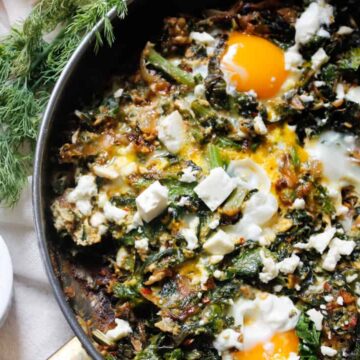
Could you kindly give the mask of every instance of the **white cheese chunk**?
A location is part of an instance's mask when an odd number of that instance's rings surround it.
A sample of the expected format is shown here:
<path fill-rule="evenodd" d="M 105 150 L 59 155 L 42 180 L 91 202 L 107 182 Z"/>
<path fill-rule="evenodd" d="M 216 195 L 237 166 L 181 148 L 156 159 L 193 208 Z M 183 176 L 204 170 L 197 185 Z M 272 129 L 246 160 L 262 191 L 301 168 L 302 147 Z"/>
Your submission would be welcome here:
<path fill-rule="evenodd" d="M 351 275 L 347 275 L 346 277 L 346 281 L 347 283 L 351 283 L 357 279 L 358 278 L 358 274 L 353 274 Z"/>
<path fill-rule="evenodd" d="M 126 211 L 115 206 L 108 201 L 105 205 L 103 209 L 104 211 L 104 215 L 107 220 L 110 221 L 117 223 L 118 223 L 122 222 L 127 214 L 127 211 Z"/>
<path fill-rule="evenodd" d="M 139 239 L 135 240 L 135 245 L 134 243 L 135 248 L 141 252 L 147 252 L 149 249 L 149 239 L 147 238 L 141 238 L 143 239 Z"/>
<path fill-rule="evenodd" d="M 328 227 L 324 232 L 310 236 L 308 243 L 297 243 L 294 245 L 296 248 L 305 249 L 311 249 L 311 248 L 315 249 L 318 253 L 323 254 L 323 253 L 328 246 L 331 240 L 335 234 L 336 232 L 336 228 L 332 227 Z"/>
<path fill-rule="evenodd" d="M 319 331 L 323 330 L 322 329 L 322 324 L 324 316 L 323 316 L 321 312 L 315 309 L 311 309 L 306 312 L 306 313 L 309 317 L 311 321 L 315 324 L 315 328 Z"/>
<path fill-rule="evenodd" d="M 120 88 L 116 90 L 113 95 L 115 99 L 116 99 L 120 98 L 123 94 L 124 93 L 124 89 L 122 88 Z"/>
<path fill-rule="evenodd" d="M 303 44 L 307 43 L 317 34 L 320 29 L 322 25 L 329 25 L 333 20 L 333 7 L 327 4 L 322 0 L 311 3 L 308 7 L 301 15 L 297 20 L 295 26 L 296 33 L 295 38 L 296 43 Z"/>
<path fill-rule="evenodd" d="M 104 192 L 100 192 L 97 199 L 97 203 L 99 207 L 103 208 L 108 201 L 108 197 L 106 193 Z"/>
<path fill-rule="evenodd" d="M 324 346 L 322 346 L 320 347 L 322 355 L 330 357 L 333 357 L 337 354 L 337 350 L 330 347 Z"/>
<path fill-rule="evenodd" d="M 306 204 L 305 205 L 305 200 L 302 198 L 297 198 L 296 200 L 295 198 L 294 204 L 293 202 L 292 208 L 297 210 L 304 209 Z"/>
<path fill-rule="evenodd" d="M 290 274 L 294 273 L 294 272 L 300 263 L 300 259 L 296 254 L 292 254 L 292 256 L 288 258 L 286 258 L 277 264 L 277 266 L 280 272 L 281 272 L 284 274 Z"/>
<path fill-rule="evenodd" d="M 91 216 L 90 221 L 90 223 L 92 227 L 98 227 L 106 222 L 106 219 L 103 213 L 101 212 L 96 212 Z"/>
<path fill-rule="evenodd" d="M 360 86 L 356 86 L 358 87 L 351 87 L 347 93 L 346 92 L 345 98 L 350 101 L 355 103 L 360 104 Z"/>
<path fill-rule="evenodd" d="M 228 197 L 235 188 L 236 184 L 224 170 L 223 168 L 219 167 L 211 170 L 209 175 L 199 184 L 195 187 L 194 191 L 199 197 L 208 207 L 210 210 L 215 211 Z"/>
<path fill-rule="evenodd" d="M 68 195 L 67 197 L 69 202 L 75 202 L 78 200 L 88 199 L 97 194 L 96 178 L 92 175 L 84 175 L 80 177 L 79 176 L 78 182 L 76 188 L 71 191 Z"/>
<path fill-rule="evenodd" d="M 336 98 L 339 99 L 344 99 L 345 95 L 345 89 L 343 84 L 339 83 L 338 85 L 337 83 L 336 90 Z"/>
<path fill-rule="evenodd" d="M 203 98 L 205 97 L 206 89 L 204 85 L 203 84 L 199 84 L 195 86 L 194 91 L 194 95 L 198 98 Z"/>
<path fill-rule="evenodd" d="M 257 115 L 254 119 L 254 128 L 255 132 L 259 135 L 263 135 L 267 134 L 268 131 L 266 126 L 261 115 Z"/>
<path fill-rule="evenodd" d="M 279 272 L 278 268 L 276 263 L 272 257 L 266 257 L 263 251 L 261 251 L 260 254 L 263 266 L 262 270 L 259 275 L 260 280 L 265 283 L 269 282 L 278 276 Z"/>
<path fill-rule="evenodd" d="M 330 294 L 329 295 L 325 295 L 324 298 L 324 299 L 326 302 L 330 302 L 334 300 L 334 297 Z"/>
<path fill-rule="evenodd" d="M 311 95 L 302 94 L 301 96 L 300 94 L 300 100 L 304 103 L 308 103 L 314 101 L 314 97 Z"/>
<path fill-rule="evenodd" d="M 334 238 L 331 243 L 329 247 L 329 250 L 324 259 L 322 266 L 325 270 L 330 271 L 334 271 L 339 260 L 340 260 L 341 256 L 346 256 L 350 255 L 353 251 L 356 245 L 355 241 L 351 241 L 341 240 L 337 238 Z"/>
<path fill-rule="evenodd" d="M 194 169 L 190 166 L 188 166 L 182 170 L 183 173 L 180 179 L 181 182 L 190 183 L 194 182 L 198 179 L 196 179 L 196 175 L 198 172 L 198 170 Z"/>
<path fill-rule="evenodd" d="M 159 140 L 164 144 L 168 151 L 174 154 L 178 153 L 181 149 L 185 141 L 186 136 L 185 129 L 185 125 L 183 119 L 181 115 L 178 111 L 174 111 L 169 115 L 160 119 L 159 119 L 157 127 L 158 135 Z"/>
<path fill-rule="evenodd" d="M 138 211 L 140 215 L 145 222 L 149 222 L 159 215 L 167 208 L 168 204 L 168 187 L 161 185 L 159 181 L 157 181 L 152 184 L 145 190 L 136 198 L 136 203 Z"/>
<path fill-rule="evenodd" d="M 76 207 L 84 216 L 88 216 L 91 214 L 92 208 L 91 202 L 91 198 L 97 194 L 96 178 L 92 175 L 83 175 L 78 178 L 77 186 L 67 195 L 67 200 L 71 203 L 75 203 Z"/>
<path fill-rule="evenodd" d="M 191 32 L 190 35 L 190 39 L 197 43 L 205 45 L 214 45 L 216 41 L 214 37 L 208 33 L 206 32 Z"/>
<path fill-rule="evenodd" d="M 233 241 L 232 241 L 231 237 L 222 230 L 218 230 L 215 234 L 208 239 L 203 245 L 204 250 L 213 255 L 225 255 L 230 253 L 234 250 L 235 246 Z"/>
<path fill-rule="evenodd" d="M 339 296 L 336 301 L 338 305 L 339 304 L 341 306 L 345 305 L 344 304 L 344 300 L 342 296 Z"/>
<path fill-rule="evenodd" d="M 285 52 L 285 68 L 288 72 L 288 70 L 296 71 L 299 66 L 303 64 L 304 60 L 302 56 L 299 52 L 299 46 L 295 45 L 291 47 Z"/>
<path fill-rule="evenodd" d="M 143 222 L 140 213 L 137 211 L 136 211 L 133 217 L 132 222 L 127 228 L 127 233 L 133 230 L 138 228 L 143 225 Z"/>
<path fill-rule="evenodd" d="M 208 225 L 210 229 L 214 230 L 215 229 L 219 226 L 220 222 L 220 219 L 218 218 L 214 218 L 216 219 L 211 220 Z"/>
<path fill-rule="evenodd" d="M 222 331 L 222 332 L 217 335 L 213 343 L 214 348 L 218 351 L 219 355 L 226 351 L 234 348 L 238 350 L 242 350 L 243 346 L 241 342 L 242 335 L 238 332 L 232 329 L 229 328 Z"/>
<path fill-rule="evenodd" d="M 87 216 L 91 215 L 92 210 L 92 206 L 90 200 L 86 199 L 84 199 L 76 201 L 76 207 L 80 212 L 82 214 L 85 216 Z"/>
<path fill-rule="evenodd" d="M 127 321 L 120 319 L 115 319 L 116 327 L 106 332 L 106 337 L 112 341 L 117 341 L 123 338 L 128 336 L 132 331 L 130 325 Z"/>
<path fill-rule="evenodd" d="M 329 32 L 322 28 L 320 28 L 317 33 L 316 35 L 320 37 L 326 38 L 330 38 L 331 36 Z"/>
<path fill-rule="evenodd" d="M 317 71 L 318 70 L 330 59 L 323 48 L 319 48 L 316 52 L 312 57 L 311 59 L 312 65 L 312 69 Z"/>

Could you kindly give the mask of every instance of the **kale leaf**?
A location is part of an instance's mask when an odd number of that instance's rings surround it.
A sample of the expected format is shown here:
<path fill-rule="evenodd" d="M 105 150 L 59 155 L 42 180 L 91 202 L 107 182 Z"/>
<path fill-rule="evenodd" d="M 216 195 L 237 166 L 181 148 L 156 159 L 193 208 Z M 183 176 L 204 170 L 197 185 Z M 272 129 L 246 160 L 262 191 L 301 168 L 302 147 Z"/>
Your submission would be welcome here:
<path fill-rule="evenodd" d="M 314 360 L 318 359 L 317 354 L 320 344 L 320 332 L 316 330 L 315 324 L 309 319 L 309 317 L 302 313 L 297 324 L 296 329 L 296 333 L 300 340 L 300 354 L 302 358 L 309 360 Z"/>
<path fill-rule="evenodd" d="M 262 264 L 260 255 L 260 251 L 259 247 L 254 249 L 246 249 L 240 252 L 239 256 L 233 259 L 231 264 L 226 271 L 230 274 L 235 274 L 236 276 L 250 278 L 248 277 L 253 277 L 257 275 L 259 271 Z"/>

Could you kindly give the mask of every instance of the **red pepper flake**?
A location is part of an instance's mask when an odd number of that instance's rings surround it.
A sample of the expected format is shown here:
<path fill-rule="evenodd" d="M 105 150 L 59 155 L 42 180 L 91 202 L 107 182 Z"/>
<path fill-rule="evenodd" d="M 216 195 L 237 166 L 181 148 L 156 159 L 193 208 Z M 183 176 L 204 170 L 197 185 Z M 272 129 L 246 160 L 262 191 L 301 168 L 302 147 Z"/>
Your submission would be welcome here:
<path fill-rule="evenodd" d="M 144 295 L 151 295 L 152 293 L 152 292 L 151 288 L 141 288 L 140 292 Z"/>
<path fill-rule="evenodd" d="M 194 341 L 194 339 L 185 339 L 183 343 L 184 346 L 190 346 Z"/>
<path fill-rule="evenodd" d="M 350 319 L 348 324 L 344 327 L 347 329 L 351 329 L 356 327 L 358 319 L 357 320 L 357 315 L 353 315 Z"/>
<path fill-rule="evenodd" d="M 340 296 L 343 298 L 345 304 L 348 305 L 355 302 L 355 297 L 350 294 L 352 293 L 346 292 L 348 291 L 342 289 L 342 290 L 339 291 Z"/>
<path fill-rule="evenodd" d="M 327 282 L 325 282 L 323 286 L 325 291 L 331 293 L 332 291 L 332 286 Z"/>

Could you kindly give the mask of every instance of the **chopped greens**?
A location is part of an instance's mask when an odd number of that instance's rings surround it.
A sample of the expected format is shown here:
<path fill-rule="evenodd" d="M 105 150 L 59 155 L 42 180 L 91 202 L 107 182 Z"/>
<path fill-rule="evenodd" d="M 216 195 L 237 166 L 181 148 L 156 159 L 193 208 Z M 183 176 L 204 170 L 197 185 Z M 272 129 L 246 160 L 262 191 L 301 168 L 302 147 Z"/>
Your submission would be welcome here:
<path fill-rule="evenodd" d="M 280 2 L 234 1 L 234 7 L 217 9 L 196 17 L 191 15 L 165 17 L 163 31 L 148 42 L 139 58 L 139 67 L 116 77 L 104 99 L 76 114 L 78 128 L 54 156 L 54 197 L 51 207 L 59 245 L 67 258 L 82 269 L 76 272 L 92 295 L 100 297 L 100 305 L 87 307 L 93 315 L 86 325 L 101 353 L 116 359 L 214 360 L 244 358 L 297 358 L 311 360 L 357 358 L 359 337 L 360 199 L 359 135 L 360 93 L 357 76 L 360 35 L 354 14 L 359 11 L 353 1 L 294 1 Z M 301 23 L 314 13 L 322 15 L 305 28 Z M 287 72 L 278 61 L 271 63 L 278 56 L 285 58 Z"/>

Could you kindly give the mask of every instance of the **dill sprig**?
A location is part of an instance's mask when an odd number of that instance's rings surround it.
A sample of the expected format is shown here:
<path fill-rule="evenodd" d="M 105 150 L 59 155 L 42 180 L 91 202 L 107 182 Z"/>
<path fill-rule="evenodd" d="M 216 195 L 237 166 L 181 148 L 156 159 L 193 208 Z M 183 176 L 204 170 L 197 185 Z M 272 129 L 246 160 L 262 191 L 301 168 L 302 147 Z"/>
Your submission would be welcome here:
<path fill-rule="evenodd" d="M 0 205 L 11 206 L 16 203 L 31 171 L 35 143 L 41 117 L 50 95 L 51 90 L 67 62 L 83 38 L 96 24 L 100 19 L 105 19 L 105 26 L 102 34 L 96 33 L 95 52 L 105 41 L 110 45 L 115 41 L 112 26 L 107 14 L 112 8 L 116 8 L 119 16 L 126 16 L 126 0 L 40 0 L 34 7 L 31 13 L 21 26 L 13 28 L 10 34 L 0 42 Z M 61 28 L 54 40 L 47 44 L 43 36 Z"/>

